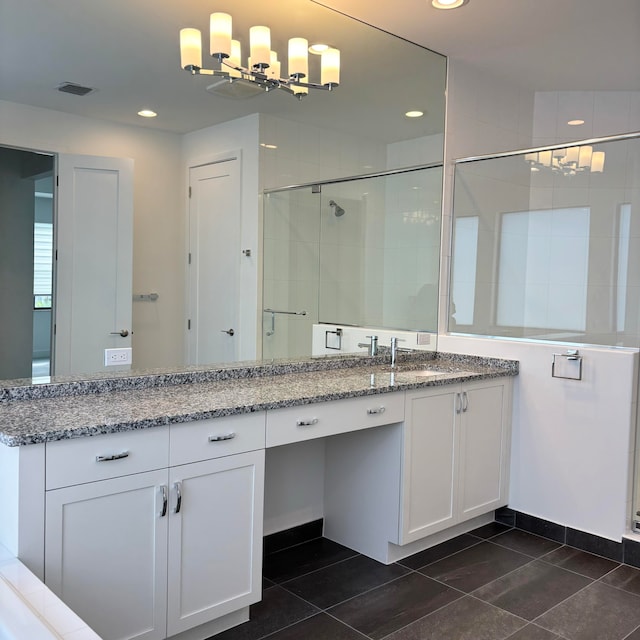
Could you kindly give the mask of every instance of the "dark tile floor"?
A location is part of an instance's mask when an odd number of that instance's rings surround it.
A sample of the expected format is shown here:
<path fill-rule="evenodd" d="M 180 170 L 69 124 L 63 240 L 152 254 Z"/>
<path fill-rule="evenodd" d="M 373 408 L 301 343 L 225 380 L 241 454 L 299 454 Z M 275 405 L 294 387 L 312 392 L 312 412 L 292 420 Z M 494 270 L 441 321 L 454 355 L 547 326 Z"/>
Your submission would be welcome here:
<path fill-rule="evenodd" d="M 251 608 L 251 621 L 216 636 L 214 640 L 383 640 L 640 640 L 640 570 L 498 523 L 493 523 L 388 566 L 381 564 L 322 537 L 266 555 L 264 562 L 264 600 Z"/>

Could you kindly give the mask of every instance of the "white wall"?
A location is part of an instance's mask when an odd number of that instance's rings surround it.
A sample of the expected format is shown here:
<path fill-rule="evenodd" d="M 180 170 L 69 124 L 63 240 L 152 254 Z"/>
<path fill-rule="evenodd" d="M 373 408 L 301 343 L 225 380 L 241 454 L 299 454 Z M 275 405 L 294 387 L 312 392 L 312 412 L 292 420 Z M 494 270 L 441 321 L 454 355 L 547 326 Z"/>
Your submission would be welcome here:
<path fill-rule="evenodd" d="M 182 212 L 180 150 L 180 136 L 147 128 L 124 126 L 35 107 L 0 101 L 0 144 L 34 150 L 53 152 L 134 158 L 134 238 L 133 293 L 159 292 L 159 299 L 154 303 L 138 302 L 133 305 L 133 346 L 134 368 L 180 365 L 184 360 L 183 342 L 184 296 L 184 224 Z"/>

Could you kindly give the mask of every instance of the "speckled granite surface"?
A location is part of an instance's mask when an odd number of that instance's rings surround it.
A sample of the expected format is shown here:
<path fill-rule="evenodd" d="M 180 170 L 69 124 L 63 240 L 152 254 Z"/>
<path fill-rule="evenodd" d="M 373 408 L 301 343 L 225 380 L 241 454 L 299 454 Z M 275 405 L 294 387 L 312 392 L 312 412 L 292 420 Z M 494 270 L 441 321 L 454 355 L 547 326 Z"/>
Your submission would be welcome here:
<path fill-rule="evenodd" d="M 183 370 L 80 381 L 69 379 L 46 385 L 23 384 L 4 386 L 5 395 L 0 405 L 0 442 L 14 446 L 107 433 L 154 427 L 160 425 L 312 403 L 486 378 L 518 375 L 518 362 L 441 353 L 403 354 L 397 370 L 392 373 L 384 358 L 335 358 L 264 364 L 260 363 L 212 368 L 207 370 Z M 426 369 L 437 373 L 420 375 Z"/>

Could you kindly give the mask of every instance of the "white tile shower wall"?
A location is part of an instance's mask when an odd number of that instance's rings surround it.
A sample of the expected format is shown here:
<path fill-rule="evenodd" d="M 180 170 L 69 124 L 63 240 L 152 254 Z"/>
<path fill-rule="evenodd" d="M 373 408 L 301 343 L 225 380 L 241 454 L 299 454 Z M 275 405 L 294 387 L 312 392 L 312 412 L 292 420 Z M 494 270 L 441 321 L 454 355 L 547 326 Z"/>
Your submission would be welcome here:
<path fill-rule="evenodd" d="M 633 349 L 579 348 L 583 359 L 583 379 L 579 381 L 551 378 L 552 355 L 565 349 L 560 345 L 440 335 L 437 340 L 440 351 L 516 359 L 520 361 L 520 372 L 514 388 L 510 507 L 519 511 L 613 540 L 619 540 L 627 531 L 630 478 L 632 472 L 630 451 L 635 426 L 636 376 L 638 353 Z"/>
<path fill-rule="evenodd" d="M 260 114 L 260 137 L 261 189 L 270 189 L 365 174 L 386 169 L 386 147 L 378 141 L 360 138 L 344 132 L 307 125 L 269 115 Z"/>
<path fill-rule="evenodd" d="M 440 282 L 439 326 L 441 331 L 447 327 L 449 307 L 449 273 L 451 261 L 451 232 L 452 228 L 454 159 L 530 147 L 532 139 L 532 130 L 534 107 L 534 92 L 525 87 L 506 83 L 501 79 L 491 75 L 464 61 L 450 59 L 448 66 L 447 93 L 447 119 L 445 141 L 445 169 L 444 182 Z"/>
<path fill-rule="evenodd" d="M 559 92 L 536 92 L 535 97 L 535 105 L 533 135 L 533 146 L 541 146 L 597 137 L 611 136 L 628 132 L 640 131 L 640 91 L 597 92 L 589 91 L 561 91 Z M 584 124 L 576 126 L 568 125 L 569 120 L 584 119 Z"/>
<path fill-rule="evenodd" d="M 421 137 L 389 144 L 387 147 L 387 170 L 427 164 L 441 162 L 443 158 L 444 134 L 433 134 L 435 135 Z"/>

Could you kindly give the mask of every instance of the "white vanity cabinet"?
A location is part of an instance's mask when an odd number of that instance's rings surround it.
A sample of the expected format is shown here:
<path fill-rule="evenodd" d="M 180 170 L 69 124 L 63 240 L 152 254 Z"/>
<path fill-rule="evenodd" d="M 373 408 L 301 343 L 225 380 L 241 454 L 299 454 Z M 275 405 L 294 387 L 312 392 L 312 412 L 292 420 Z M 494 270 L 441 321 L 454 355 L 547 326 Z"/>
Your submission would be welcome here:
<path fill-rule="evenodd" d="M 171 461 L 203 458 L 203 451 L 218 454 L 217 458 L 171 466 L 169 473 L 170 500 L 169 515 L 168 606 L 167 635 L 172 636 L 255 603 L 261 599 L 264 471 L 264 413 L 209 421 L 195 422 L 172 429 L 172 443 L 175 435 L 176 447 L 171 448 Z M 254 448 L 241 454 L 232 451 L 248 447 Z"/>
<path fill-rule="evenodd" d="M 498 378 L 455 385 L 407 392 L 402 459 L 401 504 L 400 527 L 398 544 L 404 545 L 507 504 L 511 411 L 511 378 Z"/>
<path fill-rule="evenodd" d="M 404 420 L 383 425 L 365 432 L 353 431 L 327 439 L 325 450 L 325 536 L 384 563 L 393 562 L 446 539 L 448 529 L 455 535 L 463 531 L 458 526 L 507 504 L 511 413 L 511 378 L 504 377 L 407 390 L 404 395 Z"/>
<path fill-rule="evenodd" d="M 264 475 L 264 412 L 146 430 L 48 443 L 45 542 L 45 583 L 106 640 L 134 639 L 159 640 L 216 620 L 250 606 L 261 598 L 261 563 Z M 208 627 L 202 638 L 222 629 Z"/>

